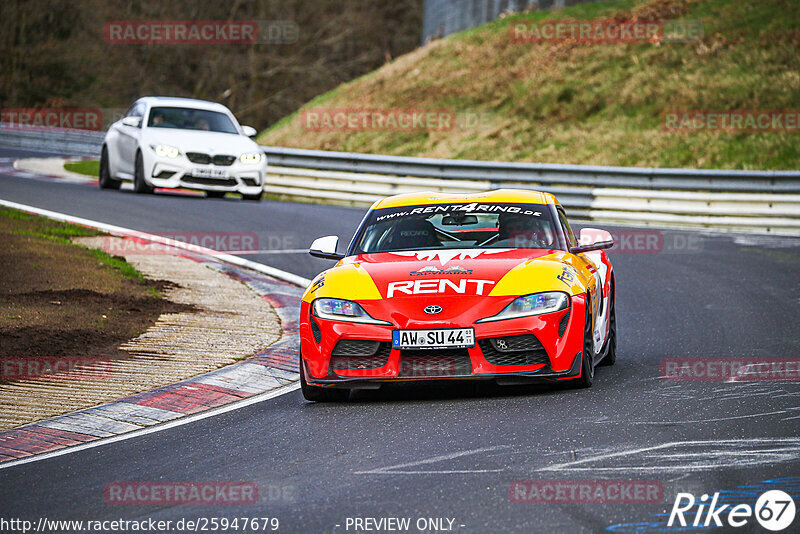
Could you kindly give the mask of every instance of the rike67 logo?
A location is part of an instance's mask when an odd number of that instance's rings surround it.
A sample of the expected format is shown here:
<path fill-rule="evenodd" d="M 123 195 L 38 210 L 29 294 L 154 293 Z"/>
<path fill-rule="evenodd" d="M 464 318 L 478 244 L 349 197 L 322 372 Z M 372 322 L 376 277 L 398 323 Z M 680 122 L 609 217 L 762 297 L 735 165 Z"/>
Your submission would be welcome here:
<path fill-rule="evenodd" d="M 760 495 L 753 506 L 745 503 L 731 504 L 719 504 L 721 493 L 717 492 L 710 498 L 707 494 L 702 495 L 698 501 L 691 493 L 678 493 L 674 502 L 667 526 L 694 527 L 719 527 L 726 526 L 732 528 L 742 527 L 752 522 L 753 518 L 765 529 L 776 532 L 785 530 L 793 523 L 796 512 L 795 503 L 791 496 L 782 490 L 769 490 Z"/>

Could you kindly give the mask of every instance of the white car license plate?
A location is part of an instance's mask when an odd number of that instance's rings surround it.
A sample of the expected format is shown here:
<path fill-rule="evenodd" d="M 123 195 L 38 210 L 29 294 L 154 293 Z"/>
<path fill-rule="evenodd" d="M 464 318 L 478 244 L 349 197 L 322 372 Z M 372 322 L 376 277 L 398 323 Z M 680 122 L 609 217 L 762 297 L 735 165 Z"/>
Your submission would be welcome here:
<path fill-rule="evenodd" d="M 406 330 L 393 330 L 392 335 L 394 349 L 432 349 L 455 348 L 469 348 L 474 346 L 475 342 L 473 328 L 461 328 L 459 329 Z"/>
<path fill-rule="evenodd" d="M 198 168 L 192 168 L 192 177 L 217 178 L 228 178 L 229 176 L 228 171 L 223 169 L 208 168 L 204 167 Z"/>

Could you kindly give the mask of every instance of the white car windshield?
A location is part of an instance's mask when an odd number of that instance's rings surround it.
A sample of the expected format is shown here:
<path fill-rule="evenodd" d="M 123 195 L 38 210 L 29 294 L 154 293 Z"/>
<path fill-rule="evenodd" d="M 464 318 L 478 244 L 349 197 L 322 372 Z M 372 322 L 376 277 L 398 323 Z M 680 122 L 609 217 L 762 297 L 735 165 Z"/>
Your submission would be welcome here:
<path fill-rule="evenodd" d="M 226 114 L 213 111 L 180 107 L 153 107 L 150 111 L 147 127 L 204 131 L 235 134 L 239 133 L 233 122 Z"/>

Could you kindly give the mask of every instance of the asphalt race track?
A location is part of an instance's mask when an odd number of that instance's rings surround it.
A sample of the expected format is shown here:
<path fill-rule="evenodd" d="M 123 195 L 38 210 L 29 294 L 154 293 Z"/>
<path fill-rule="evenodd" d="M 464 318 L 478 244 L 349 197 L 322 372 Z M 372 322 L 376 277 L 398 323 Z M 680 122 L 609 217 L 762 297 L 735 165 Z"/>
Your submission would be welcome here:
<path fill-rule="evenodd" d="M 355 532 L 347 518 L 400 517 L 451 519 L 453 532 L 663 532 L 677 492 L 699 495 L 725 491 L 729 503 L 744 495 L 776 488 L 800 496 L 800 471 L 800 381 L 678 381 L 659 378 L 662 360 L 670 358 L 800 358 L 800 239 L 664 231 L 658 248 L 612 253 L 617 282 L 618 359 L 615 367 L 599 367 L 591 390 L 571 390 L 558 387 L 503 387 L 461 384 L 400 386 L 357 394 L 343 404 L 310 404 L 296 391 L 231 412 L 156 433 L 0 470 L 0 501 L 6 517 L 86 520 L 278 517 L 281 532 Z M 165 194 L 142 196 L 56 181 L 0 175 L 0 198 L 147 232 L 253 232 L 259 236 L 260 252 L 245 257 L 309 278 L 330 264 L 286 249 L 304 249 L 319 235 L 339 234 L 343 248 L 363 215 L 362 209 L 265 201 L 260 203 Z M 104 502 L 104 486 L 114 481 L 247 481 L 259 484 L 259 504 L 243 506 L 117 506 Z M 509 491 L 515 481 L 589 480 L 656 481 L 664 491 L 658 504 L 514 503 Z M 739 532 L 765 532 L 753 520 Z M 31 153 L 6 148 L 0 158 Z M 616 228 L 621 236 L 636 234 L 632 228 Z"/>

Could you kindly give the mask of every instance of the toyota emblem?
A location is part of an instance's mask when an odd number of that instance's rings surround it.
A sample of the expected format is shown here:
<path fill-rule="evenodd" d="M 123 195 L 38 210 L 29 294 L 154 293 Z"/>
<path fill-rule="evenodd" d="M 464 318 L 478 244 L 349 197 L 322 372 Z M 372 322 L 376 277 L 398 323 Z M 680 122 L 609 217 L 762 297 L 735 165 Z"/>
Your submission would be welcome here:
<path fill-rule="evenodd" d="M 433 315 L 441 313 L 444 309 L 440 306 L 436 305 L 431 305 L 424 308 L 424 312 L 428 314 Z"/>

